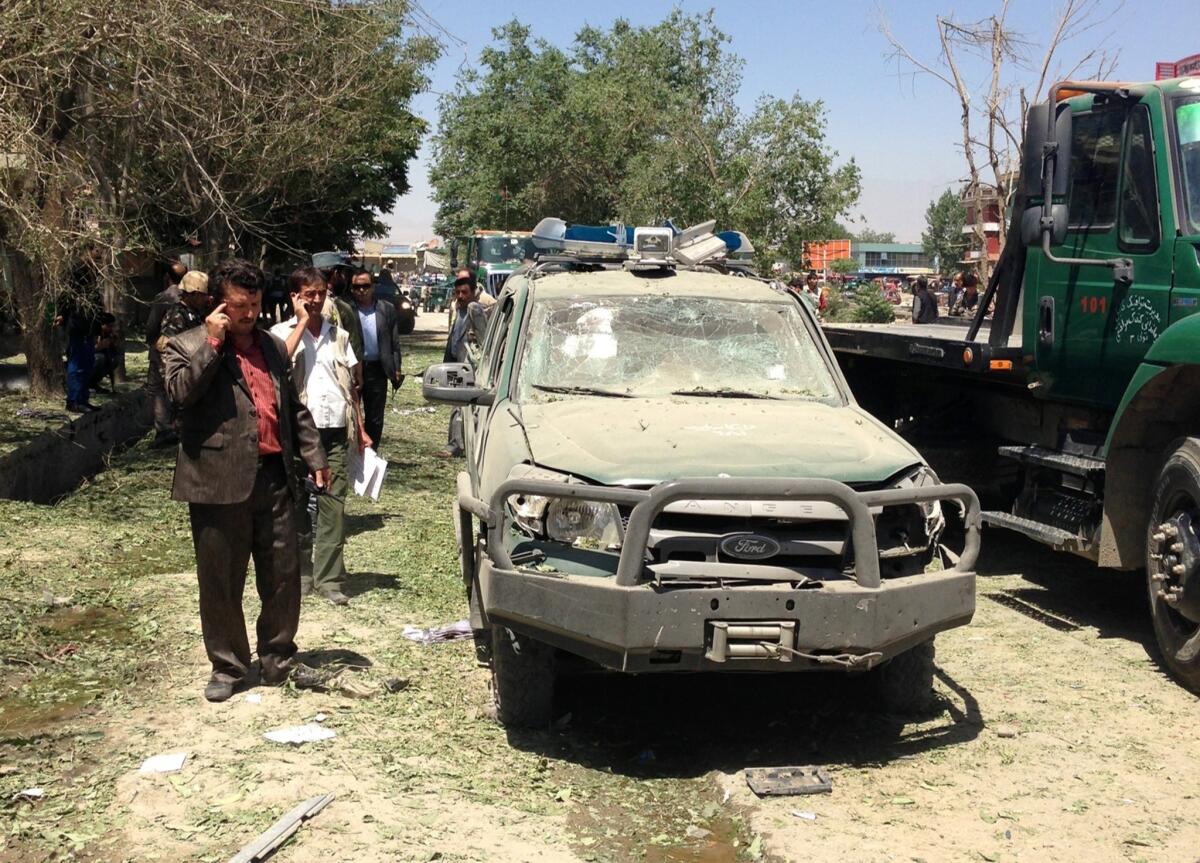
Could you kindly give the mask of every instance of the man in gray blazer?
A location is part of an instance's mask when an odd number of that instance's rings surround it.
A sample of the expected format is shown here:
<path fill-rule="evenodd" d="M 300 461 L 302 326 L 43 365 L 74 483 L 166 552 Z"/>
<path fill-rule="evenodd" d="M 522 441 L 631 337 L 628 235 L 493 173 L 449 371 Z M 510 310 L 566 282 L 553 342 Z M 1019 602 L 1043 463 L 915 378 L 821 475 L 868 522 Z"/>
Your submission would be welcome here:
<path fill-rule="evenodd" d="M 371 274 L 362 268 L 352 274 L 350 288 L 354 303 L 362 349 L 361 355 L 363 368 L 361 393 L 364 415 L 364 427 L 375 449 L 379 448 L 384 423 L 388 386 L 400 387 L 402 379 L 402 363 L 399 326 L 396 310 L 392 303 L 384 299 L 375 300 L 375 288 Z"/>
<path fill-rule="evenodd" d="M 294 661 L 300 604 L 299 556 L 293 509 L 300 490 L 291 466 L 297 453 L 313 474 L 317 487 L 329 485 L 329 470 L 312 417 L 300 401 L 290 377 L 285 347 L 277 338 L 256 329 L 265 281 L 260 269 L 247 261 L 230 259 L 214 270 L 209 287 L 217 305 L 202 325 L 169 338 L 163 353 L 165 390 L 179 410 L 179 446 L 171 498 L 188 503 L 196 559 L 202 632 L 213 673 L 203 693 L 209 701 L 225 701 L 247 675 L 252 660 L 241 606 L 248 561 L 252 556 L 262 609 L 255 626 L 263 683 L 275 685 L 286 680 Z"/>

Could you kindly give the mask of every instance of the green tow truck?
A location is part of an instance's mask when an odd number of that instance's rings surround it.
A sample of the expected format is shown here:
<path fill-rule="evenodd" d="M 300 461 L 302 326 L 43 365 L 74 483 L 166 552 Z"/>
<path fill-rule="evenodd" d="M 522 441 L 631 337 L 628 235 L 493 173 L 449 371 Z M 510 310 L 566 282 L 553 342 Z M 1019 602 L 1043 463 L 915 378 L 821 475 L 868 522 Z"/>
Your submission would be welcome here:
<path fill-rule="evenodd" d="M 1028 114 L 1020 178 L 1004 247 L 973 321 L 927 325 L 826 325 L 824 330 L 860 403 L 891 426 L 918 432 L 923 427 L 959 435 L 955 443 L 991 442 L 966 462 L 989 479 L 1000 502 L 983 520 L 1115 569 L 1145 569 L 1154 628 L 1165 666 L 1187 688 L 1200 693 L 1200 314 L 1200 78 L 1178 78 L 1150 83 L 1061 82 Z"/>
<path fill-rule="evenodd" d="M 506 279 L 531 256 L 531 234 L 527 231 L 474 230 L 469 236 L 457 239 L 452 245 L 452 267 L 456 269 L 461 266 L 467 267 L 475 273 L 479 285 L 493 296 L 497 296 Z"/>

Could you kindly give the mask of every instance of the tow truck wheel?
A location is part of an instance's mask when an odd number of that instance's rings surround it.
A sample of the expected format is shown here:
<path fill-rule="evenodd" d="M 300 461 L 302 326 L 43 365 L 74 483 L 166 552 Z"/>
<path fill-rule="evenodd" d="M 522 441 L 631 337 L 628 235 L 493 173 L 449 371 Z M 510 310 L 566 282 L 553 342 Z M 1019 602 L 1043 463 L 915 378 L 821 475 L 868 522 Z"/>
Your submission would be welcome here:
<path fill-rule="evenodd" d="M 553 648 L 528 636 L 514 633 L 506 627 L 492 624 L 492 692 L 498 721 L 503 725 L 533 728 L 546 728 L 552 719 L 555 672 L 555 654 Z"/>
<path fill-rule="evenodd" d="M 1154 489 L 1147 541 L 1147 584 L 1153 624 L 1157 642 L 1167 669 L 1185 686 L 1194 692 L 1200 693 L 1200 438 L 1187 438 L 1166 460 Z"/>
<path fill-rule="evenodd" d="M 884 665 L 873 671 L 874 693 L 883 711 L 901 714 L 919 714 L 929 710 L 933 702 L 933 681 L 935 666 L 935 644 L 933 637 L 894 657 Z"/>

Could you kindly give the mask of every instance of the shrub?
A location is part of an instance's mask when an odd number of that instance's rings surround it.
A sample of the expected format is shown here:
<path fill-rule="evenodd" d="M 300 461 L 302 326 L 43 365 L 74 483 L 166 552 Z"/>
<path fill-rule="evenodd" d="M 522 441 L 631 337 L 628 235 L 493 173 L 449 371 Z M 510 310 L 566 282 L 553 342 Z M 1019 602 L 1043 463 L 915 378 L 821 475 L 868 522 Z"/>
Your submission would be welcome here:
<path fill-rule="evenodd" d="M 885 297 L 881 288 L 873 284 L 868 284 L 859 288 L 855 296 L 855 303 L 852 313 L 852 321 L 862 323 L 891 323 L 895 320 L 894 307 Z"/>

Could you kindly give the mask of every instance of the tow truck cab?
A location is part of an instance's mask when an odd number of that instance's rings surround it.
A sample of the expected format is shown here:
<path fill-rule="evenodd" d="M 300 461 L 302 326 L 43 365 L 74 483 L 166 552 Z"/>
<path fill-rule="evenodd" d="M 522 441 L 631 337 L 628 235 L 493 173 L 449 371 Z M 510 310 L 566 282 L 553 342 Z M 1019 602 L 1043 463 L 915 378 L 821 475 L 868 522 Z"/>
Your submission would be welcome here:
<path fill-rule="evenodd" d="M 1166 665 L 1189 686 L 1200 690 L 1200 544 L 1193 530 L 1169 523 L 1200 500 L 1176 507 L 1159 499 L 1183 444 L 1200 434 L 1200 223 L 1200 77 L 1140 84 L 1061 82 L 1027 117 L 1022 164 L 1005 243 L 973 322 L 959 325 L 825 326 L 825 332 L 861 402 L 883 420 L 913 428 L 932 424 L 961 429 L 964 441 L 1000 438 L 999 454 L 1016 472 L 1005 502 L 983 516 L 986 523 L 1019 531 L 1041 542 L 1122 570 L 1149 567 L 1148 589 Z M 1156 538 L 1174 530 L 1164 548 Z"/>

